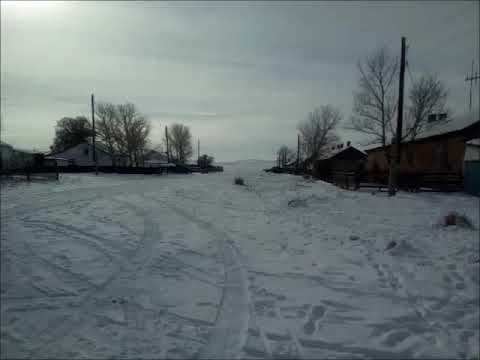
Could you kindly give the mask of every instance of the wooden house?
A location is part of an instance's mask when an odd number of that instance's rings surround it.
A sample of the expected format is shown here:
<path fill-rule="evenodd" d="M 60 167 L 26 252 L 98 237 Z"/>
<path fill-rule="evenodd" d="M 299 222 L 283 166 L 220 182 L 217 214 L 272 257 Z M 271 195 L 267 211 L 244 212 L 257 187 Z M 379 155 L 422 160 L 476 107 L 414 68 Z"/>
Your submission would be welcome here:
<path fill-rule="evenodd" d="M 84 167 L 92 167 L 95 165 L 93 151 L 93 145 L 88 142 L 84 142 L 59 152 L 53 153 L 46 155 L 50 158 L 55 158 L 63 160 L 58 162 L 58 166 L 63 167 L 73 166 Z M 114 163 L 117 166 L 127 166 L 127 160 L 125 156 L 115 154 L 111 154 L 100 144 L 96 144 L 95 150 L 97 161 L 97 165 L 100 167 L 112 167 Z"/>
<path fill-rule="evenodd" d="M 464 188 L 465 192 L 473 195 L 480 196 L 480 138 L 476 138 L 471 140 L 466 143 L 466 148 L 464 160 Z"/>
<path fill-rule="evenodd" d="M 43 161 L 43 154 L 35 151 L 25 150 L 16 148 L 4 142 L 0 142 L 0 169 L 2 173 L 7 173 L 16 170 L 23 169 L 36 166 Z"/>
<path fill-rule="evenodd" d="M 477 137 L 480 132 L 480 120 L 478 111 L 462 115 L 452 119 L 446 123 L 438 124 L 430 124 L 430 128 L 413 140 L 401 143 L 400 157 L 401 155 L 399 170 L 400 174 L 431 173 L 457 174 L 458 176 L 463 177 L 464 169 L 464 160 L 466 148 L 466 142 L 471 139 Z M 367 171 L 372 181 L 379 177 L 385 177 L 389 170 L 387 155 L 390 151 L 390 145 L 385 148 L 377 145 L 373 145 L 365 149 L 367 156 Z"/>
<path fill-rule="evenodd" d="M 345 146 L 341 144 L 330 147 L 325 153 L 325 154 L 313 163 L 313 175 L 318 178 L 323 180 L 330 181 L 335 174 L 344 173 L 360 173 L 364 171 L 367 155 L 362 151 L 352 146 L 350 142 L 347 142 Z"/>

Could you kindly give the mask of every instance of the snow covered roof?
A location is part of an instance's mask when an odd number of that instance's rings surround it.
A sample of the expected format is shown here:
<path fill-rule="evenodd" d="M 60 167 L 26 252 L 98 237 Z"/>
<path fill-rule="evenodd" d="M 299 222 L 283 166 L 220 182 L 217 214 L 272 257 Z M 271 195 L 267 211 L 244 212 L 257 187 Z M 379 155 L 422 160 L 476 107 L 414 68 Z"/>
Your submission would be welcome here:
<path fill-rule="evenodd" d="M 476 123 L 480 122 L 480 113 L 479 109 L 473 111 L 464 113 L 453 118 L 447 122 L 432 126 L 417 136 L 413 141 L 415 141 L 435 136 L 442 135 L 462 130 Z M 375 143 L 364 147 L 366 151 L 378 148 L 382 146 L 380 143 Z M 409 141 L 403 141 L 406 142 L 411 142 Z"/>
<path fill-rule="evenodd" d="M 50 156 L 45 156 L 44 159 L 49 160 L 55 160 L 64 161 L 68 161 L 68 159 L 60 157 Z"/>
<path fill-rule="evenodd" d="M 478 146 L 480 146 L 480 138 L 476 138 L 466 142 L 467 145 Z"/>
<path fill-rule="evenodd" d="M 168 162 L 164 160 L 154 159 L 150 159 L 152 160 L 145 160 L 144 163 L 149 164 L 165 164 Z"/>
<path fill-rule="evenodd" d="M 427 130 L 421 133 L 416 139 L 420 139 L 438 135 L 440 135 L 456 131 L 461 130 L 479 121 L 480 121 L 480 114 L 478 109 L 471 112 L 464 113 L 458 116 L 451 119 L 451 120 L 436 126 L 434 126 Z"/>
<path fill-rule="evenodd" d="M 155 150 L 150 150 L 144 154 L 145 158 L 145 159 L 152 160 L 160 160 L 166 162 L 168 158 L 166 154 Z"/>
<path fill-rule="evenodd" d="M 88 141 L 82 142 L 64 149 L 60 151 L 51 152 L 45 155 L 49 156 L 53 156 L 57 154 L 60 154 L 66 151 L 74 148 L 78 146 L 81 146 L 86 145 L 91 148 L 93 148 L 93 144 L 90 140 Z M 95 149 L 108 155 L 111 155 L 108 151 L 103 144 L 95 142 Z M 114 155 L 121 156 L 120 154 L 116 154 Z"/>
<path fill-rule="evenodd" d="M 323 155 L 318 158 L 320 160 L 325 160 L 331 158 L 336 155 L 347 150 L 352 148 L 364 154 L 365 154 L 365 152 L 355 147 L 350 144 L 349 146 L 345 146 L 341 147 L 340 148 L 336 145 L 334 149 L 329 148 Z"/>

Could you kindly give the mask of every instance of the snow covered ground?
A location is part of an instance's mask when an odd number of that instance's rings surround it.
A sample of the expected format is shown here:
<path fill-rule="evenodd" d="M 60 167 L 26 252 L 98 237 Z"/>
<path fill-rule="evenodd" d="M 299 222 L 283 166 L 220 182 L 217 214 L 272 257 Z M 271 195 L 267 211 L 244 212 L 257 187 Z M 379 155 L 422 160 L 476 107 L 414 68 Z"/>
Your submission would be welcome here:
<path fill-rule="evenodd" d="M 1 195 L 1 358 L 260 358 L 479 358 L 479 284 L 479 199 L 460 194 L 401 193 L 393 199 L 381 193 L 345 191 L 323 182 L 311 182 L 300 177 L 264 173 L 267 162 L 247 161 L 224 164 L 225 173 L 159 176 L 64 174 L 60 183 L 2 184 Z M 437 226 L 438 219 L 452 210 L 467 214 L 477 229 Z M 243 176 L 247 186 L 232 185 L 234 176 Z M 384 250 L 392 240 L 398 245 L 389 250 Z"/>

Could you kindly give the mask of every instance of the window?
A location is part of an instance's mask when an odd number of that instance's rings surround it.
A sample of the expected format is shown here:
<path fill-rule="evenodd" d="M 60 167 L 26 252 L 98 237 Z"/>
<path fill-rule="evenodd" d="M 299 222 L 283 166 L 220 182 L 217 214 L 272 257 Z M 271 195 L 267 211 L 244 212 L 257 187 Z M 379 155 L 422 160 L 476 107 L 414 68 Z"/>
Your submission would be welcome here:
<path fill-rule="evenodd" d="M 411 168 L 412 167 L 414 166 L 414 161 L 415 153 L 413 149 L 414 148 L 408 148 L 407 151 L 407 158 L 408 164 Z"/>
<path fill-rule="evenodd" d="M 448 159 L 448 148 L 447 144 L 443 144 L 441 148 L 441 158 L 442 168 L 449 170 L 450 170 L 450 165 Z"/>
<path fill-rule="evenodd" d="M 435 146 L 433 150 L 433 157 L 432 166 L 436 169 L 443 169 L 445 170 L 450 169 L 450 165 L 448 159 L 448 148 L 447 144 L 440 144 L 436 146 Z"/>

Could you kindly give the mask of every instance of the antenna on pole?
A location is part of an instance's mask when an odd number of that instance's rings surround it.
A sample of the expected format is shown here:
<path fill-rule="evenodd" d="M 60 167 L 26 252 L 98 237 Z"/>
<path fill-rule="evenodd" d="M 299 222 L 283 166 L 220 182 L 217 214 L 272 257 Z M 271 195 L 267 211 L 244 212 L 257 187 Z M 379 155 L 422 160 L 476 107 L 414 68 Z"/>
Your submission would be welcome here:
<path fill-rule="evenodd" d="M 170 162 L 170 158 L 169 143 L 168 128 L 169 127 L 165 126 L 165 133 L 166 145 L 167 161 L 169 164 Z"/>
<path fill-rule="evenodd" d="M 300 134 L 297 134 L 297 151 L 296 168 L 297 173 L 299 170 L 300 154 Z"/>
<path fill-rule="evenodd" d="M 475 80 L 475 84 L 478 82 L 476 81 L 480 79 L 480 74 L 478 74 L 478 72 L 473 73 L 474 71 L 474 62 L 472 59 L 472 66 L 470 76 L 467 73 L 467 78 L 466 76 L 465 81 L 469 81 L 470 82 L 469 97 L 469 110 L 471 113 L 472 109 L 472 89 L 473 83 Z"/>
<path fill-rule="evenodd" d="M 91 94 L 91 102 L 92 122 L 92 130 L 93 128 L 92 135 L 93 157 L 93 158 L 95 169 L 95 174 L 98 175 L 97 157 L 96 154 L 96 136 L 95 125 L 94 106 L 94 94 Z"/>

